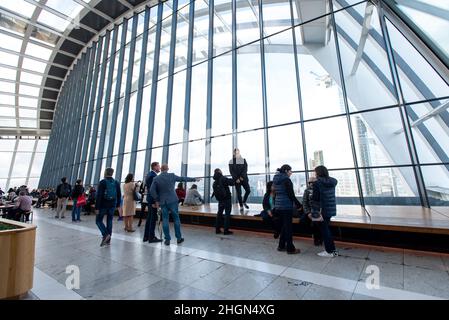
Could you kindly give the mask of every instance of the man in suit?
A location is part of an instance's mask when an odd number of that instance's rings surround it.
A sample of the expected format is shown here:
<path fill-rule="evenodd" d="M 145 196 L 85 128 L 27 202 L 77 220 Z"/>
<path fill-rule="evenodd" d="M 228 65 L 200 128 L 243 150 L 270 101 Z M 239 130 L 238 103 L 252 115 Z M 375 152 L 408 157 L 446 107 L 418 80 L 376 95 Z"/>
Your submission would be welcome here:
<path fill-rule="evenodd" d="M 150 193 L 155 202 L 156 208 L 161 208 L 162 212 L 163 228 L 165 241 L 164 242 L 165 245 L 170 245 L 170 239 L 171 241 L 169 226 L 169 213 L 171 212 L 174 221 L 175 233 L 178 245 L 184 241 L 181 234 L 180 221 L 178 211 L 178 198 L 175 191 L 175 186 L 176 182 L 194 182 L 199 180 L 187 177 L 180 177 L 172 173 L 168 173 L 169 169 L 168 164 L 162 164 L 161 169 L 162 173 L 158 176 L 154 178 L 150 189 Z"/>
<path fill-rule="evenodd" d="M 155 229 L 157 218 L 157 209 L 154 200 L 149 191 L 147 195 L 148 211 L 148 216 L 146 220 L 145 227 L 143 242 L 149 242 L 151 243 L 160 242 L 163 241 L 155 236 Z M 146 183 L 147 190 L 150 190 L 154 179 L 158 174 L 161 170 L 160 164 L 157 162 L 153 162 L 151 165 L 151 170 L 148 174 L 145 180 L 145 185 Z"/>

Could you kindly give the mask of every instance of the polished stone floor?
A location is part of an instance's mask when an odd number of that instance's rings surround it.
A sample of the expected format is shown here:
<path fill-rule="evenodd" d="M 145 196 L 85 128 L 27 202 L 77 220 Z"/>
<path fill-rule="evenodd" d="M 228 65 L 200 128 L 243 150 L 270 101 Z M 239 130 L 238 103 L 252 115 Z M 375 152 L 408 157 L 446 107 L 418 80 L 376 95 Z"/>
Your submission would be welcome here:
<path fill-rule="evenodd" d="M 36 209 L 34 223 L 38 226 L 37 230 L 34 289 L 24 298 L 29 299 L 242 299 L 424 299 L 449 299 L 449 255 L 436 254 L 342 243 L 337 244 L 341 256 L 334 258 L 321 258 L 315 254 L 323 249 L 315 247 L 310 239 L 295 238 L 295 245 L 303 251 L 298 255 L 289 255 L 276 251 L 277 243 L 270 235 L 236 230 L 233 236 L 215 235 L 213 228 L 188 225 L 182 226 L 185 242 L 178 246 L 174 240 L 169 247 L 159 244 L 142 243 L 143 225 L 138 229 L 135 221 L 136 233 L 128 233 L 123 230 L 123 223 L 114 218 L 114 228 L 111 246 L 100 247 L 100 236 L 93 216 L 82 216 L 82 222 L 72 223 L 69 211 L 64 219 L 55 219 L 51 209 Z M 65 271 L 72 266 L 80 269 L 80 289 L 67 290 L 66 283 L 71 275 Z M 380 287 L 369 287 L 366 282 L 373 284 L 372 270 L 379 271 Z"/>

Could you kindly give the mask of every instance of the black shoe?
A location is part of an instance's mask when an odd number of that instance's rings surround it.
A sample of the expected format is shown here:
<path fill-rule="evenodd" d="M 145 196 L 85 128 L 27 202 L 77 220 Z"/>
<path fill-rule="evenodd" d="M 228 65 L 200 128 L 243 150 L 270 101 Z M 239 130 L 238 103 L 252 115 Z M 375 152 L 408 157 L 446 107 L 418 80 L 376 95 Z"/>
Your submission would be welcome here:
<path fill-rule="evenodd" d="M 299 254 L 301 252 L 300 249 L 295 249 L 291 251 L 287 251 L 287 254 Z"/>
<path fill-rule="evenodd" d="M 216 234 L 221 234 L 222 233 L 221 229 L 216 229 Z"/>
<path fill-rule="evenodd" d="M 244 212 L 244 207 L 242 206 L 240 206 L 240 212 Z"/>
<path fill-rule="evenodd" d="M 248 205 L 245 203 L 243 204 L 246 209 L 250 209 Z"/>
<path fill-rule="evenodd" d="M 232 231 L 228 230 L 226 230 L 226 232 L 225 230 L 223 234 L 226 235 L 231 235 L 234 233 Z"/>
<path fill-rule="evenodd" d="M 273 235 L 274 239 L 278 239 L 280 235 L 279 233 L 274 233 Z"/>
<path fill-rule="evenodd" d="M 281 252 L 286 251 L 286 248 L 282 248 L 278 247 L 277 250 Z"/>
<path fill-rule="evenodd" d="M 166 246 L 170 245 L 170 240 L 165 240 L 164 243 Z"/>
<path fill-rule="evenodd" d="M 110 243 L 111 238 L 110 235 L 105 235 L 107 236 L 104 236 L 100 245 L 102 247 Z"/>
<path fill-rule="evenodd" d="M 317 246 L 321 246 L 323 243 L 323 241 L 321 240 L 314 240 L 314 245 Z"/>
<path fill-rule="evenodd" d="M 157 238 L 158 237 L 154 237 L 154 238 L 147 241 L 150 243 L 157 243 L 162 242 L 162 240 Z"/>
<path fill-rule="evenodd" d="M 181 238 L 177 240 L 177 244 L 180 244 L 184 242 L 184 238 Z"/>
<path fill-rule="evenodd" d="M 149 241 L 149 238 L 148 237 L 144 237 L 143 240 L 143 242 L 145 242 Z"/>

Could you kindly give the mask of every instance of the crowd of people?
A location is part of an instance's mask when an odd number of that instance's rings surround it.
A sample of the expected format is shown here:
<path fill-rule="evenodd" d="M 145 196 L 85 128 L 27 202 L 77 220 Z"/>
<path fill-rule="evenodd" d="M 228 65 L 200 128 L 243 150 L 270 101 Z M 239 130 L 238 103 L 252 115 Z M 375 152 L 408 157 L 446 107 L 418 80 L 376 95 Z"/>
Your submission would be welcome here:
<path fill-rule="evenodd" d="M 41 207 L 49 202 L 56 210 L 55 218 L 62 219 L 69 199 L 73 199 L 72 212 L 72 222 L 80 221 L 81 211 L 84 207 L 87 216 L 95 208 L 96 224 L 102 234 L 101 247 L 111 243 L 113 218 L 117 209 L 119 213 L 119 220 L 124 220 L 124 231 L 134 233 L 133 221 L 136 214 L 136 203 L 140 202 L 141 206 L 138 225 L 140 227 L 148 209 L 145 225 L 143 241 L 152 243 L 161 242 L 168 246 L 171 241 L 169 222 L 170 214 L 173 219 L 176 240 L 178 244 L 184 242 L 179 215 L 179 205 L 188 206 L 200 206 L 205 202 L 198 190 L 198 186 L 194 184 L 186 191 L 186 182 L 196 182 L 200 180 L 192 177 L 181 177 L 169 172 L 169 165 L 152 162 L 151 169 L 144 181 L 134 181 L 134 173 L 126 175 L 123 192 L 119 182 L 113 178 L 114 168 L 107 168 L 104 173 L 104 177 L 98 184 L 97 190 L 93 187 L 84 188 L 82 180 L 78 179 L 73 187 L 63 177 L 56 189 L 34 190 L 30 193 L 19 188 L 9 190 L 6 198 L 19 197 L 18 212 L 31 208 L 31 198 L 37 198 L 35 207 Z M 330 220 L 336 213 L 336 201 L 335 190 L 337 180 L 329 176 L 328 170 L 323 166 L 319 166 L 314 169 L 315 175 L 310 178 L 301 203 L 296 196 L 291 178 L 293 172 L 291 166 L 285 164 L 277 170 L 272 181 L 268 182 L 262 205 L 263 209 L 259 215 L 273 230 L 275 239 L 279 239 L 277 250 L 293 255 L 301 252 L 293 243 L 293 216 L 299 216 L 300 222 L 308 226 L 316 246 L 324 245 L 325 250 L 317 255 L 325 257 L 333 257 L 338 255 L 330 229 Z M 235 188 L 238 202 L 241 212 L 250 207 L 247 203 L 251 191 L 248 175 L 248 163 L 241 155 L 239 149 L 235 149 L 232 158 L 229 162 L 229 176 L 225 176 L 220 168 L 214 169 L 212 198 L 219 202 L 215 226 L 216 234 L 232 235 L 230 219 L 232 210 L 232 196 L 231 187 Z M 160 239 L 154 234 L 159 211 L 164 239 Z M 246 192 L 242 196 L 242 189 Z"/>

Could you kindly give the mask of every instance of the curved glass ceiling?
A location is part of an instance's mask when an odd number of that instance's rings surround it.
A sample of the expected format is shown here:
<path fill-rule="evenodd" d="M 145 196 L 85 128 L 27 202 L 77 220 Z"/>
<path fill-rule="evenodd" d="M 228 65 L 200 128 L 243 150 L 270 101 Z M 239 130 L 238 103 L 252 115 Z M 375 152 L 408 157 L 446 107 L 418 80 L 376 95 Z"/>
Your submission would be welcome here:
<path fill-rule="evenodd" d="M 67 66 L 52 62 L 55 52 L 60 53 L 71 59 L 76 58 L 74 54 L 58 49 L 57 45 L 61 38 L 67 38 L 67 29 L 79 28 L 79 22 L 82 11 L 87 12 L 93 8 L 88 4 L 99 1 L 63 0 L 49 0 L 45 1 L 27 0 L 1 0 L 0 6 L 0 135 L 26 134 L 28 133 L 39 136 L 48 136 L 50 125 L 41 125 L 53 121 L 53 110 L 49 110 L 50 115 L 44 119 L 41 119 L 40 111 L 41 101 L 56 102 L 53 98 L 57 96 L 59 88 L 45 86 L 47 78 L 63 82 L 62 78 L 48 74 L 50 67 L 55 66 L 62 69 L 67 70 Z M 56 93 L 53 97 L 47 97 L 43 93 L 44 89 Z"/>

